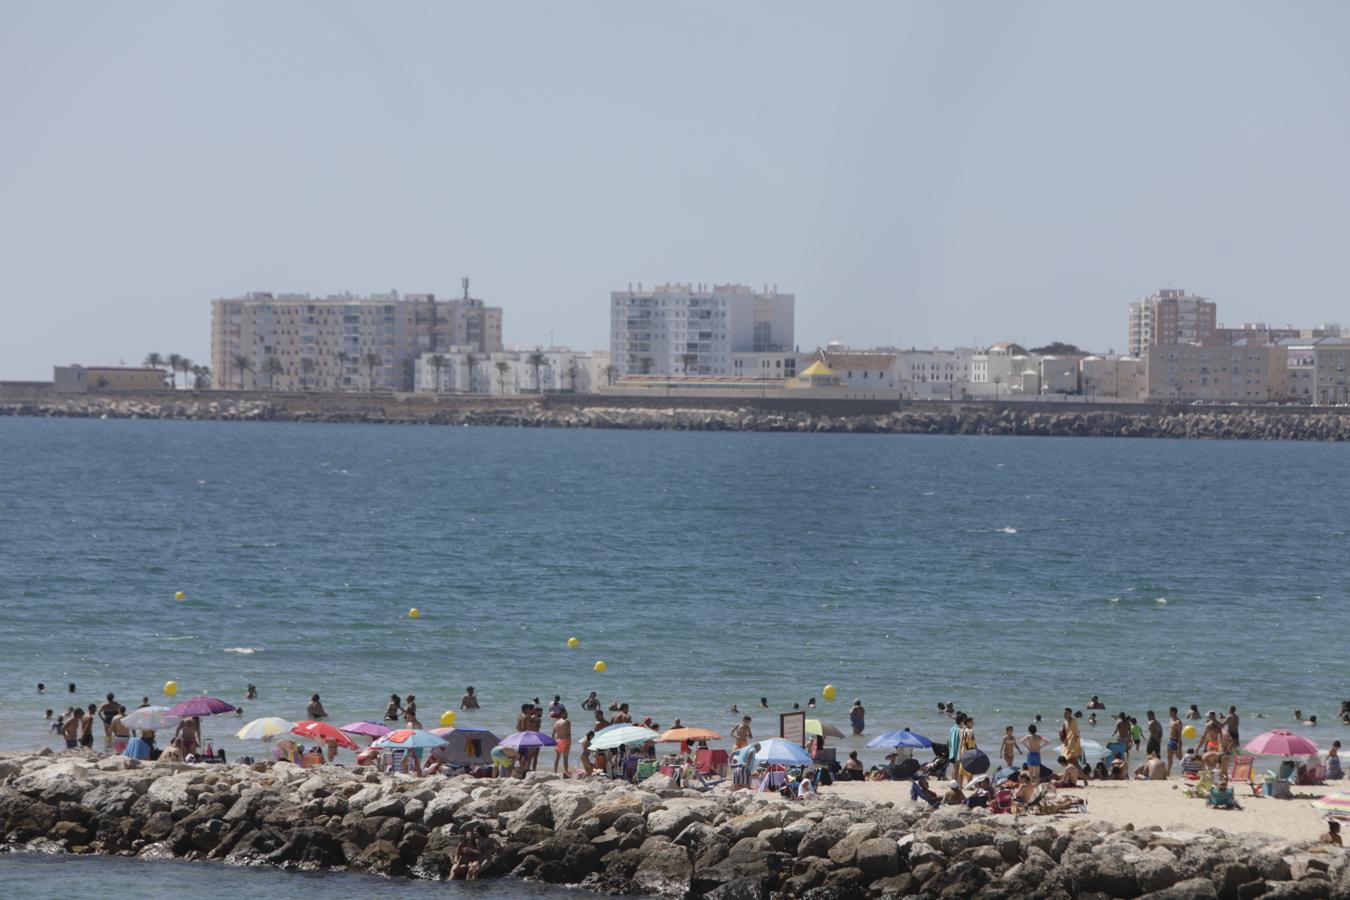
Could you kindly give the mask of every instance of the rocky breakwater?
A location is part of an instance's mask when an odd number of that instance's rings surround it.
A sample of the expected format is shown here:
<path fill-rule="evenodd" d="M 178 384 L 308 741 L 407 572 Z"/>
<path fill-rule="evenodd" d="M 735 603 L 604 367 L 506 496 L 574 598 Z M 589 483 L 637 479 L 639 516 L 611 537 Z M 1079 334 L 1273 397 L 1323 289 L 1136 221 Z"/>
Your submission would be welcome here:
<path fill-rule="evenodd" d="M 350 870 L 432 880 L 447 878 L 461 835 L 482 825 L 493 843 L 484 874 L 574 885 L 602 893 L 696 896 L 735 900 L 932 897 L 1157 898 L 1350 898 L 1350 856 L 1342 849 L 1265 837 L 1118 828 L 1085 819 L 1014 819 L 961 808 L 923 809 L 825 799 L 800 804 L 754 793 L 684 792 L 659 775 L 639 787 L 597 780 L 564 780 L 541 772 L 523 781 L 381 775 L 365 769 L 302 769 L 286 764 L 182 766 L 51 753 L 0 757 L 0 838 L 7 849 L 207 860 L 299 870 Z"/>
<path fill-rule="evenodd" d="M 174 400 L 158 401 L 104 397 L 74 396 L 68 398 L 6 401 L 0 404 L 0 415 L 59 418 L 109 418 L 203 420 L 265 420 L 290 417 L 279 414 L 279 409 L 272 401 L 262 399 Z"/>

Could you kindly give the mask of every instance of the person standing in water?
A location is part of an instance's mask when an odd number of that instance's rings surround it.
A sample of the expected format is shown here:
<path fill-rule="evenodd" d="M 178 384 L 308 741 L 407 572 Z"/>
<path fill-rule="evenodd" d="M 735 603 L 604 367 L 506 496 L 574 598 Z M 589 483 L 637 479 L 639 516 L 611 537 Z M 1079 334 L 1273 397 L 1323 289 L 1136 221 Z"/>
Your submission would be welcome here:
<path fill-rule="evenodd" d="M 865 710 L 860 699 L 855 699 L 854 703 L 849 713 L 850 720 L 854 736 L 862 735 L 865 727 Z"/>

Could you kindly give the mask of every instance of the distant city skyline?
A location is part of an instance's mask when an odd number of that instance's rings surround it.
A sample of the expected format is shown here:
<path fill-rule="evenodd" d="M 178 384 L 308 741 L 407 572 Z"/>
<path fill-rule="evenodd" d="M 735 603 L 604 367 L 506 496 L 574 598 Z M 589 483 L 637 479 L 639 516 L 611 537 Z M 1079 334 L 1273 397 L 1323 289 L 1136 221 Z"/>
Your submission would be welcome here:
<path fill-rule="evenodd" d="M 659 8 L 620 3 L 372 6 L 358 3 L 9 5 L 0 21 L 0 379 L 50 379 L 53 364 L 138 364 L 151 350 L 210 360 L 209 300 L 257 291 L 457 294 L 461 276 L 505 316 L 505 344 L 608 348 L 610 293 L 637 281 L 775 284 L 796 296 L 796 345 L 947 347 L 1063 341 L 1098 350 L 1126 351 L 1125 305 L 1163 288 L 1183 288 L 1219 303 L 1221 324 L 1350 321 L 1349 122 L 1337 115 L 1350 66 L 1339 45 L 1350 18 L 1344 4 L 1143 3 L 1120 9 L 1051 1 L 1005 6 L 867 3 L 840 8 L 750 0 Z M 673 57 L 712 65 L 663 65 Z"/>

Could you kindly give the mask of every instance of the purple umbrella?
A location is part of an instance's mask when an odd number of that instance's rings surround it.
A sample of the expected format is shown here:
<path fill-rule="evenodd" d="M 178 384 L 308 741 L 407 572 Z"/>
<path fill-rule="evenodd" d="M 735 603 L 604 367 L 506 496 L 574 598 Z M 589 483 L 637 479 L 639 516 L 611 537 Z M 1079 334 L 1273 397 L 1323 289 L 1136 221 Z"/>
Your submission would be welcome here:
<path fill-rule="evenodd" d="M 190 717 L 207 716 L 235 711 L 236 707 L 223 700 L 207 696 L 199 696 L 181 702 L 170 708 L 168 714 L 182 718 Z"/>
<path fill-rule="evenodd" d="M 499 742 L 499 746 L 517 750 L 531 748 L 555 746 L 556 742 L 552 737 L 537 731 L 521 731 L 509 735 Z"/>
<path fill-rule="evenodd" d="M 363 735 L 375 738 L 382 737 L 394 730 L 384 724 L 367 720 L 353 723 L 343 726 L 339 730 L 346 733 Z"/>

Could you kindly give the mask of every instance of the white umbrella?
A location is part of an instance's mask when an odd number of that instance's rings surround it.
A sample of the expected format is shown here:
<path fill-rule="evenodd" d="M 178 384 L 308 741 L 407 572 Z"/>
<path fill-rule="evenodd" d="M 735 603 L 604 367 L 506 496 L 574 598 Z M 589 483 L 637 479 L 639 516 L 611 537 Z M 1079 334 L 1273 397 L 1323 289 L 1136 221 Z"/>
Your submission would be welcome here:
<path fill-rule="evenodd" d="M 296 726 L 293 722 L 277 717 L 265 717 L 250 721 L 246 724 L 236 733 L 236 737 L 243 740 L 260 740 L 269 741 L 278 735 L 288 733 Z"/>
<path fill-rule="evenodd" d="M 168 707 L 158 706 L 149 706 L 140 708 L 123 717 L 123 723 L 127 728 L 135 730 L 167 730 L 177 728 L 180 718 L 168 714 Z"/>
<path fill-rule="evenodd" d="M 615 748 L 623 745 L 643 743 L 649 740 L 655 741 L 660 739 L 661 734 L 652 729 L 639 726 L 630 725 L 610 730 L 593 738 L 590 745 L 591 749 L 601 750 Z"/>
<path fill-rule="evenodd" d="M 1084 757 L 1090 762 L 1107 757 L 1110 753 L 1104 746 L 1097 742 L 1089 739 L 1085 739 L 1080 741 Z M 1058 748 L 1059 755 L 1066 755 L 1066 746 L 1061 744 Z"/>

